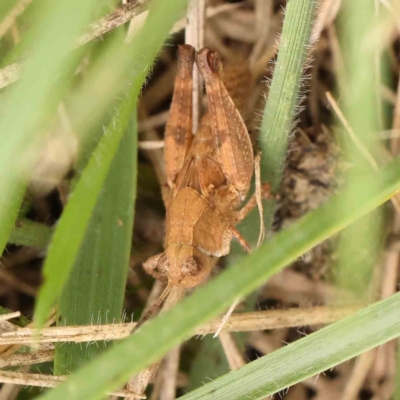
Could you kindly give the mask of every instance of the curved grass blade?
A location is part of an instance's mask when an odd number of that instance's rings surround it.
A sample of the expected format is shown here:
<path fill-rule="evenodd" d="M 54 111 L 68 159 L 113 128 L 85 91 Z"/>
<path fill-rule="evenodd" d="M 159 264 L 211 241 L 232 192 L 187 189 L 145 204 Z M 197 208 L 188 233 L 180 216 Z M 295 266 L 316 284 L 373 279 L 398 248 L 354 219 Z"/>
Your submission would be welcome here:
<path fill-rule="evenodd" d="M 72 194 L 54 233 L 43 270 L 45 280 L 38 297 L 34 318 L 37 328 L 42 326 L 51 308 L 59 296 L 78 254 L 94 208 L 127 125 L 148 69 L 173 25 L 183 12 L 186 0 L 179 0 L 171 3 L 166 0 L 160 0 L 153 3 L 149 16 L 143 28 L 135 37 L 130 46 L 126 46 L 125 52 L 129 52 L 129 60 L 134 62 L 134 73 L 129 90 L 124 94 L 124 98 L 96 148 Z"/>
<path fill-rule="evenodd" d="M 289 1 L 287 5 L 278 56 L 260 129 L 260 137 L 262 153 L 261 168 L 262 180 L 271 184 L 271 188 L 274 193 L 278 193 L 281 184 L 289 139 L 294 127 L 294 122 L 301 99 L 301 88 L 305 83 L 303 74 L 305 66 L 310 55 L 311 35 L 318 4 L 318 0 L 300 0 L 296 1 Z M 267 231 L 271 227 L 276 204 L 275 200 L 265 201 L 264 210 L 264 220 Z"/>
<path fill-rule="evenodd" d="M 334 197 L 323 206 L 307 215 L 285 230 L 279 233 L 253 253 L 233 266 L 168 312 L 154 319 L 129 338 L 118 344 L 82 368 L 64 384 L 43 396 L 42 400 L 56 400 L 60 398 L 73 398 L 77 400 L 84 400 L 98 399 L 105 393 L 124 383 L 130 375 L 138 372 L 146 366 L 160 358 L 163 354 L 191 334 L 195 328 L 223 310 L 237 297 L 248 294 L 276 272 L 311 248 L 377 207 L 384 202 L 400 189 L 400 158 L 383 168 L 368 178 L 382 181 L 382 187 L 371 195 L 368 181 L 362 178 L 354 186 L 347 189 L 345 193 Z M 334 211 L 340 206 L 343 196 L 350 196 L 355 198 L 350 207 L 338 216 Z M 366 347 L 373 345 L 367 342 Z"/>

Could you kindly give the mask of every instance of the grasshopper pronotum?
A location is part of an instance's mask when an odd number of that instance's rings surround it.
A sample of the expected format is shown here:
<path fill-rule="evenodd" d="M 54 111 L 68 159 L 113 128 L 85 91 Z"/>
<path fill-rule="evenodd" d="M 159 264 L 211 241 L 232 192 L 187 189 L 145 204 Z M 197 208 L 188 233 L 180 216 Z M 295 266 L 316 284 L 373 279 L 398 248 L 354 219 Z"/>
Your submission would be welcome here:
<path fill-rule="evenodd" d="M 166 127 L 164 152 L 166 165 L 167 185 L 162 194 L 166 208 L 166 227 L 165 252 L 152 257 L 143 265 L 146 271 L 157 278 L 163 278 L 168 281 L 168 285 L 156 303 L 144 317 L 139 321 L 134 330 L 138 329 L 150 317 L 166 298 L 173 286 L 190 288 L 198 285 L 207 278 L 217 258 L 229 254 L 231 238 L 235 237 L 246 251 L 250 251 L 250 246 L 234 227 L 257 205 L 256 196 L 252 196 L 244 206 L 240 208 L 248 192 L 254 168 L 254 158 L 252 146 L 246 126 L 238 109 L 222 79 L 222 63 L 217 53 L 205 48 L 196 53 L 193 47 L 187 45 L 179 46 L 179 59 L 170 116 Z M 195 61 L 204 79 L 208 101 L 208 113 L 202 119 L 196 136 L 192 132 L 192 93 L 193 83 L 192 72 Z M 263 185 L 263 196 L 267 196 L 269 185 Z"/>

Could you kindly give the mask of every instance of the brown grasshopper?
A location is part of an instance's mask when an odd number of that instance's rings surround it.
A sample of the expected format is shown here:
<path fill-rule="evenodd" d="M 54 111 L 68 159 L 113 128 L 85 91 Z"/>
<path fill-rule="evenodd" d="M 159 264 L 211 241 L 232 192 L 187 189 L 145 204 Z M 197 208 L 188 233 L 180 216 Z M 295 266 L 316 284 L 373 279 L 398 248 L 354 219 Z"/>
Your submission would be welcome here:
<path fill-rule="evenodd" d="M 242 220 L 257 204 L 255 195 L 240 209 L 249 189 L 254 167 L 253 149 L 247 129 L 237 106 L 243 99 L 243 95 L 237 94 L 231 89 L 232 98 L 223 80 L 222 63 L 217 53 L 205 48 L 196 53 L 193 47 L 187 45 L 179 46 L 178 70 L 174 90 L 170 116 L 166 127 L 164 152 L 166 167 L 167 183 L 163 191 L 163 197 L 166 208 L 166 226 L 165 251 L 149 259 L 144 265 L 146 271 L 157 278 L 167 279 L 168 285 L 154 306 L 136 325 L 135 330 L 147 320 L 163 302 L 173 286 L 188 288 L 200 285 L 208 276 L 218 257 L 229 254 L 231 241 L 234 236 L 246 251 L 251 251 L 250 246 L 235 228 L 236 224 Z M 196 136 L 192 132 L 192 96 L 193 84 L 192 71 L 195 60 L 204 80 L 208 101 L 208 113 L 202 119 Z M 263 185 L 263 197 L 268 193 L 268 185 Z"/>

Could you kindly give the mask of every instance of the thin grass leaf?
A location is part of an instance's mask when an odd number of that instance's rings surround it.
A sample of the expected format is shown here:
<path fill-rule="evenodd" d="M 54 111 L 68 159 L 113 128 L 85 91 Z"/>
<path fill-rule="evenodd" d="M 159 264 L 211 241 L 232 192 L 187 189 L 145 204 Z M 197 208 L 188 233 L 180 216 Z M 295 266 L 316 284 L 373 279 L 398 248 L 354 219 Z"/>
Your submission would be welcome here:
<path fill-rule="evenodd" d="M 299 104 L 301 100 L 301 90 L 305 83 L 303 73 L 305 66 L 310 55 L 311 34 L 315 18 L 318 1 L 313 0 L 288 1 L 287 5 L 277 61 L 274 69 L 274 73 L 267 100 L 260 129 L 260 137 L 262 154 L 261 167 L 262 181 L 271 183 L 271 188 L 274 193 L 278 193 L 282 179 L 289 139 L 294 127 L 294 120 L 299 110 Z M 264 212 L 264 219 L 267 231 L 271 227 L 276 204 L 275 200 L 265 201 Z"/>
<path fill-rule="evenodd" d="M 95 208 L 82 246 L 69 278 L 68 283 L 64 288 L 60 301 L 60 325 L 89 325 L 95 323 L 106 323 L 119 322 L 121 318 L 130 255 L 136 190 L 137 126 L 135 114 L 122 140 Z M 55 348 L 54 369 L 56 375 L 66 375 L 106 348 L 107 344 L 100 346 L 83 346 L 72 343 L 65 343 Z"/>
<path fill-rule="evenodd" d="M 51 228 L 43 224 L 25 219 L 17 221 L 15 228 L 11 232 L 8 241 L 11 244 L 23 246 L 27 246 L 36 248 L 40 250 L 45 250 L 50 242 L 51 238 L 53 232 Z"/>
<path fill-rule="evenodd" d="M 375 6 L 372 2 L 367 4 L 361 0 L 355 0 L 344 4 L 339 26 L 344 68 L 338 73 L 343 112 L 356 137 L 355 143 L 348 140 L 344 148 L 344 157 L 352 166 L 344 171 L 342 178 L 348 185 L 353 185 L 363 172 L 367 177 L 372 168 L 376 168 L 380 148 L 376 144 L 375 132 L 379 131 L 379 109 L 377 105 L 381 96 L 377 89 L 377 85 L 370 82 L 377 82 L 375 67 L 376 63 L 377 49 L 368 44 L 371 30 L 376 24 Z M 377 289 L 375 281 L 371 288 L 374 270 L 378 264 L 383 245 L 383 219 L 382 210 L 378 209 L 347 229 L 340 235 L 338 249 L 339 259 L 333 271 L 336 280 L 339 286 L 353 292 L 356 297 L 375 298 Z M 354 199 L 348 198 L 343 201 L 342 208 L 346 208 Z M 381 182 L 370 180 L 371 186 L 379 186 Z"/>
<path fill-rule="evenodd" d="M 396 294 L 387 299 L 374 304 L 341 321 L 330 325 L 253 362 L 235 371 L 229 373 L 180 398 L 182 400 L 210 399 L 227 400 L 248 400 L 262 399 L 277 392 L 324 371 L 357 355 L 382 344 L 400 335 L 400 294 Z"/>
<path fill-rule="evenodd" d="M 158 317 L 143 327 L 131 337 L 115 346 L 82 368 L 64 384 L 41 398 L 45 400 L 57 400 L 61 398 L 73 398 L 77 400 L 87 400 L 98 399 L 106 392 L 116 388 L 127 380 L 129 376 L 138 372 L 146 366 L 160 358 L 167 351 L 191 334 L 195 328 L 223 310 L 236 298 L 249 293 L 286 265 L 320 242 L 331 236 L 377 207 L 400 189 L 400 178 L 398 173 L 400 166 L 400 158 L 396 160 L 369 178 L 382 181 L 382 187 L 371 195 L 368 181 L 360 179 L 356 185 L 347 189 L 346 193 L 334 197 L 323 206 L 307 215 L 285 230 L 276 235 L 252 254 L 243 259 L 168 312 Z M 343 196 L 353 195 L 354 201 L 348 209 L 338 216 L 333 211 L 340 207 Z M 374 344 L 368 343 L 367 347 Z"/>
<path fill-rule="evenodd" d="M 287 4 L 277 60 L 260 128 L 261 166 L 261 181 L 271 183 L 272 193 L 279 193 L 286 157 L 289 139 L 295 125 L 294 121 L 299 109 L 299 104 L 301 100 L 301 90 L 305 83 L 303 73 L 305 66 L 310 55 L 311 32 L 315 18 L 318 1 L 314 0 L 297 0 L 288 2 Z M 253 228 L 259 224 L 258 210 L 253 210 L 247 218 L 239 225 L 239 229 L 250 242 L 256 245 L 259 231 Z M 264 221 L 266 232 L 270 232 L 276 207 L 276 200 L 263 200 L 264 216 Z M 234 246 L 235 251 L 231 255 L 236 258 L 238 254 L 242 254 L 238 250 L 238 246 Z"/>
<path fill-rule="evenodd" d="M 129 89 L 124 95 L 124 99 L 95 150 L 64 210 L 56 229 L 53 238 L 43 270 L 45 280 L 38 297 L 34 316 L 36 326 L 41 327 L 54 303 L 60 295 L 62 289 L 67 280 L 82 243 L 95 205 L 102 189 L 113 159 L 119 146 L 149 67 L 154 60 L 164 40 L 176 20 L 180 17 L 186 3 L 186 0 L 181 0 L 170 3 L 165 0 L 155 1 L 145 25 L 135 37 L 130 46 L 126 47 L 125 52 L 129 52 L 129 60 L 134 62 L 132 83 Z"/>

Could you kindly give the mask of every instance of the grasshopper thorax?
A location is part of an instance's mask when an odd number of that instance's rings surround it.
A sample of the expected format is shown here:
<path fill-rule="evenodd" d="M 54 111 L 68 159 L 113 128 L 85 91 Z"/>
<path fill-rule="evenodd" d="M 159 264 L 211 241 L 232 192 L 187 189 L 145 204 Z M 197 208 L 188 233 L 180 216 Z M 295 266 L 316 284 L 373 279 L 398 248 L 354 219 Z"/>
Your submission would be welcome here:
<path fill-rule="evenodd" d="M 195 247 L 190 245 L 171 244 L 166 248 L 163 264 L 160 269 L 163 269 L 163 273 L 168 277 L 168 280 L 178 287 L 189 288 L 196 286 L 204 281 L 209 275 L 212 266 L 211 257 Z"/>

